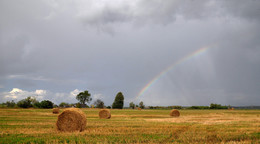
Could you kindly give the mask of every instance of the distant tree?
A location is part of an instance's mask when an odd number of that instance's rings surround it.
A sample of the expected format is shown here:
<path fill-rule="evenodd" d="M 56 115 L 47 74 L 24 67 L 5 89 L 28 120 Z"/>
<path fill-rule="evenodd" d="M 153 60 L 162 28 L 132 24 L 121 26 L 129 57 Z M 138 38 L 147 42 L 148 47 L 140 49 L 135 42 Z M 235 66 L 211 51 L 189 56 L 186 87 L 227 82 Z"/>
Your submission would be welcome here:
<path fill-rule="evenodd" d="M 182 109 L 182 106 L 169 106 L 166 108 L 171 109 Z"/>
<path fill-rule="evenodd" d="M 86 101 L 87 103 L 91 102 L 92 98 L 90 97 L 91 95 L 87 90 L 83 92 L 80 92 L 76 97 L 76 99 L 81 103 L 83 107 L 86 107 L 86 103 L 85 105 Z"/>
<path fill-rule="evenodd" d="M 130 108 L 135 109 L 135 104 L 132 102 L 130 102 L 129 105 Z"/>
<path fill-rule="evenodd" d="M 69 104 L 64 102 L 61 102 L 59 105 L 59 107 L 64 107 L 62 108 L 69 107 Z"/>
<path fill-rule="evenodd" d="M 107 106 L 106 108 L 111 109 L 111 106 Z"/>
<path fill-rule="evenodd" d="M 22 108 L 26 108 L 33 107 L 32 103 L 33 101 L 34 103 L 35 99 L 31 97 L 27 97 L 27 98 L 21 100 L 17 102 L 17 106 Z"/>
<path fill-rule="evenodd" d="M 143 109 L 145 108 L 145 104 L 144 106 L 143 102 L 142 100 L 139 104 L 139 106 L 142 110 Z"/>
<path fill-rule="evenodd" d="M 94 106 L 97 108 L 104 108 L 105 106 L 103 101 L 99 99 L 98 99 L 94 102 Z"/>
<path fill-rule="evenodd" d="M 221 106 L 221 104 L 217 104 L 211 103 L 210 105 L 210 109 L 228 109 L 228 106 Z"/>
<path fill-rule="evenodd" d="M 114 101 L 112 105 L 112 108 L 115 109 L 122 109 L 124 104 L 124 97 L 122 93 L 123 92 L 119 92 L 116 96 Z"/>
<path fill-rule="evenodd" d="M 38 101 L 37 101 L 33 103 L 33 107 L 36 108 L 41 108 L 41 103 Z"/>
<path fill-rule="evenodd" d="M 53 104 L 54 106 L 53 102 L 52 102 L 48 100 L 43 100 L 43 102 L 42 100 L 40 104 L 42 109 L 43 108 L 49 109 L 47 108 L 53 108 Z"/>
<path fill-rule="evenodd" d="M 10 101 L 8 101 L 6 102 L 6 106 L 11 108 L 15 107 L 16 103 L 15 104 L 14 100 Z"/>
<path fill-rule="evenodd" d="M 210 109 L 210 107 L 208 106 L 190 106 L 192 107 L 188 107 L 188 109 Z"/>
<path fill-rule="evenodd" d="M 80 103 L 76 103 L 76 108 L 82 108 Z"/>

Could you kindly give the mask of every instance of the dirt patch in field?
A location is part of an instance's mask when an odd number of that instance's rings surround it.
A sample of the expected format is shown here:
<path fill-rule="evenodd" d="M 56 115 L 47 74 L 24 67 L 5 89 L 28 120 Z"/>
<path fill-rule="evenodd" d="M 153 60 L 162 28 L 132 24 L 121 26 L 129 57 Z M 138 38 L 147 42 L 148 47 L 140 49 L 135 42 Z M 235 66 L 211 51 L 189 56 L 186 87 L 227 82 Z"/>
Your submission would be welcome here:
<path fill-rule="evenodd" d="M 219 114 L 211 114 L 207 116 L 184 116 L 176 118 L 163 118 L 149 119 L 145 119 L 146 121 L 155 122 L 162 122 L 179 123 L 199 123 L 207 125 L 223 123 L 239 122 L 243 121 L 247 122 L 250 121 L 260 123 L 260 117 L 248 118 L 243 115 L 234 116 Z"/>

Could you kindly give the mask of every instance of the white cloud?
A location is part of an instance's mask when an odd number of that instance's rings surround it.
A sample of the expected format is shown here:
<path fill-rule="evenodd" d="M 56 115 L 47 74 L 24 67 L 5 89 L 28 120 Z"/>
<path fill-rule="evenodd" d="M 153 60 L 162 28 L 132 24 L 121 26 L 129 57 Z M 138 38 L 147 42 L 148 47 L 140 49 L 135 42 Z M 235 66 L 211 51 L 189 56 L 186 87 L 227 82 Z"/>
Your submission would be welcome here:
<path fill-rule="evenodd" d="M 30 80 L 45 81 L 49 81 L 52 79 L 45 78 L 42 76 L 37 76 L 23 75 L 8 75 L 7 78 L 10 79 L 25 79 Z"/>
<path fill-rule="evenodd" d="M 61 102 L 64 102 L 73 103 L 77 102 L 76 97 L 75 99 L 76 95 L 81 91 L 77 89 L 76 89 L 68 93 L 55 93 L 50 91 L 39 89 L 38 89 L 34 91 L 28 91 L 17 88 L 13 88 L 11 91 L 7 92 L 1 92 L 0 95 L 0 101 L 4 102 L 12 100 L 18 101 L 27 97 L 32 96 L 30 97 L 34 97 L 39 101 L 46 100 L 50 100 L 55 103 L 58 104 Z"/>
<path fill-rule="evenodd" d="M 94 94 L 93 97 L 93 101 L 97 100 L 98 99 L 102 99 L 103 97 L 103 95 L 101 94 Z"/>
<path fill-rule="evenodd" d="M 37 90 L 36 89 L 35 94 L 40 95 L 46 95 L 47 91 L 45 90 Z"/>
<path fill-rule="evenodd" d="M 74 90 L 70 92 L 70 96 L 74 98 L 78 95 L 76 94 L 79 94 L 81 91 L 77 89 Z"/>
<path fill-rule="evenodd" d="M 10 94 L 16 94 L 24 92 L 22 90 L 17 88 L 13 88 L 10 92 Z"/>
<path fill-rule="evenodd" d="M 34 92 L 25 91 L 21 89 L 17 88 L 13 88 L 11 91 L 7 92 L 3 92 L 0 94 L 4 101 L 7 100 L 11 100 L 15 99 L 13 100 L 18 100 L 23 99 L 29 96 L 35 96 Z"/>

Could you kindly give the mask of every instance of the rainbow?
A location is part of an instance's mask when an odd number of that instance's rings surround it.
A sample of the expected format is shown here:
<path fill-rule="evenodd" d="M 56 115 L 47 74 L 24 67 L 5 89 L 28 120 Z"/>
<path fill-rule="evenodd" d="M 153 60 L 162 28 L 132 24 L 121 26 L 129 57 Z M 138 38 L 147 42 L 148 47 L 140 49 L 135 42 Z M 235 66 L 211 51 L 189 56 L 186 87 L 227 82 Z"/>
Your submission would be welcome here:
<path fill-rule="evenodd" d="M 178 65 L 179 65 L 184 62 L 187 61 L 196 56 L 199 56 L 200 55 L 210 48 L 210 46 L 205 46 L 207 47 L 203 47 L 189 54 L 175 62 L 162 71 L 157 75 L 148 83 L 145 85 L 134 99 L 135 100 L 139 97 L 141 96 L 150 88 L 161 78 L 168 72 Z"/>

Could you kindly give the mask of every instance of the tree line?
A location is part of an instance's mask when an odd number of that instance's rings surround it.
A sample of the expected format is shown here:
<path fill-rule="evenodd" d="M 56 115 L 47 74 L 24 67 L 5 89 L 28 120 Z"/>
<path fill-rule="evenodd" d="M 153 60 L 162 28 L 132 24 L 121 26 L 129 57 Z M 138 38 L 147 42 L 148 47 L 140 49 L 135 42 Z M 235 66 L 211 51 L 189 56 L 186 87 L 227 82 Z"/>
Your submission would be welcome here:
<path fill-rule="evenodd" d="M 223 106 L 220 104 L 211 103 L 210 106 L 192 106 L 188 107 L 176 106 L 148 106 L 149 109 L 229 109 L 231 108 L 230 104 L 229 106 Z"/>
<path fill-rule="evenodd" d="M 104 102 L 100 99 L 97 99 L 93 104 L 89 106 L 90 102 L 92 101 L 91 94 L 86 90 L 77 94 L 76 98 L 78 101 L 78 103 L 71 103 L 71 104 L 64 102 L 62 102 L 58 105 L 54 104 L 52 101 L 48 100 L 39 101 L 35 98 L 30 96 L 15 103 L 14 100 L 5 102 L 0 105 L 2 107 L 12 107 L 29 108 L 33 107 L 34 108 L 49 108 L 58 107 L 65 108 L 69 107 L 84 108 L 90 108 L 88 107 L 97 108 L 104 108 L 123 109 L 124 105 L 124 96 L 122 92 L 118 92 L 116 96 L 115 97 L 114 101 L 111 106 L 105 106 Z M 184 107 L 180 106 L 151 106 L 145 107 L 145 106 L 142 100 L 138 105 L 133 102 L 129 102 L 129 108 L 133 109 L 138 108 L 145 109 L 143 108 L 154 109 L 184 109 Z M 230 106 L 223 106 L 219 104 L 211 103 L 210 106 L 197 106 L 185 107 L 185 109 L 228 109 L 232 107 Z"/>
<path fill-rule="evenodd" d="M 45 108 L 62 107 L 64 108 L 69 107 L 86 108 L 90 107 L 95 108 L 108 108 L 119 109 L 123 109 L 124 103 L 124 97 L 122 92 L 118 92 L 116 96 L 112 105 L 112 106 L 113 107 L 109 106 L 106 107 L 104 103 L 101 99 L 97 99 L 91 106 L 88 106 L 86 103 L 90 104 L 91 100 L 92 102 L 91 94 L 86 90 L 77 94 L 76 98 L 78 101 L 78 103 L 74 103 L 70 104 L 65 102 L 62 102 L 58 105 L 54 104 L 52 101 L 48 100 L 39 101 L 34 97 L 29 96 L 29 97 L 26 98 L 21 100 L 16 103 L 15 102 L 14 100 L 5 102 L 5 103 L 0 104 L 1 107 L 8 107 L 12 108 L 16 107 L 25 108 Z"/>

